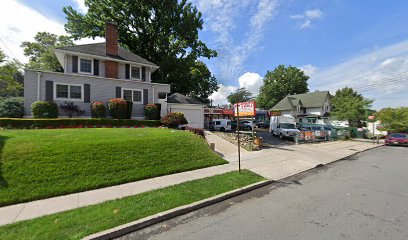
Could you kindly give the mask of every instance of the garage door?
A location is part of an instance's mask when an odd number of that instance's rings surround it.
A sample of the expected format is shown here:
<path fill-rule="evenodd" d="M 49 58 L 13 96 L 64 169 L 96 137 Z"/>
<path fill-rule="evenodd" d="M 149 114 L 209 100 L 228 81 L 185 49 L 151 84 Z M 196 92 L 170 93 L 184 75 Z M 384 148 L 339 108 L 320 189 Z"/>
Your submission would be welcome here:
<path fill-rule="evenodd" d="M 203 128 L 202 123 L 202 118 L 203 118 L 201 109 L 186 109 L 174 107 L 172 107 L 171 110 L 171 112 L 179 112 L 184 113 L 184 115 L 186 118 L 190 127 L 199 128 Z"/>

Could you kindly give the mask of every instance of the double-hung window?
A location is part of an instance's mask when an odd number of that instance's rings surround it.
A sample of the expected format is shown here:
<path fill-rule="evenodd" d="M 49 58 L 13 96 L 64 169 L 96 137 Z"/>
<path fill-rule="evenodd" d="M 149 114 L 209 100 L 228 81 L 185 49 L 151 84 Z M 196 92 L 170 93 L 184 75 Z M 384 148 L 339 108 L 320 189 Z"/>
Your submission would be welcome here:
<path fill-rule="evenodd" d="M 123 89 L 122 95 L 123 93 L 123 99 L 127 101 L 131 101 L 135 103 L 142 104 L 143 102 L 143 92 L 142 90 L 134 89 Z"/>
<path fill-rule="evenodd" d="M 82 73 L 88 74 L 92 74 L 93 70 L 93 60 L 89 58 L 79 58 L 79 72 Z"/>
<path fill-rule="evenodd" d="M 131 66 L 130 72 L 131 74 L 131 79 L 140 80 L 141 80 L 141 67 L 137 66 Z"/>
<path fill-rule="evenodd" d="M 60 83 L 56 83 L 55 86 L 55 99 L 58 100 L 79 100 L 77 101 L 83 100 L 83 95 L 82 97 L 83 89 L 83 85 L 76 85 Z"/>

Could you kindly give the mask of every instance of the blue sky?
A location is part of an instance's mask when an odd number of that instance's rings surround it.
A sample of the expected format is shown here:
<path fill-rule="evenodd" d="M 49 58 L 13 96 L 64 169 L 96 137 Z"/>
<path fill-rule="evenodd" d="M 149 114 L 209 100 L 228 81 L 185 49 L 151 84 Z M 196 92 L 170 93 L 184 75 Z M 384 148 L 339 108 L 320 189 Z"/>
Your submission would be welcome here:
<path fill-rule="evenodd" d="M 309 85 L 310 90 L 328 90 L 332 92 L 341 87 L 350 86 L 360 90 L 367 97 L 375 100 L 373 107 L 377 109 L 387 106 L 395 107 L 405 105 L 408 101 L 408 75 L 408 37 L 408 1 L 391 1 L 315 0 L 243 0 L 239 1 L 215 0 L 191 0 L 203 14 L 204 28 L 200 33 L 200 38 L 219 53 L 218 59 L 204 60 L 217 78 L 221 89 L 212 96 L 215 103 L 223 104 L 227 95 L 239 87 L 246 87 L 256 95 L 262 82 L 262 78 L 268 70 L 272 70 L 279 64 L 291 65 L 301 68 L 310 76 Z M 36 31 L 49 31 L 58 34 L 64 34 L 63 25 L 65 21 L 62 6 L 71 5 L 86 13 L 82 0 L 11 0 L 1 2 L 0 23 L 0 46 L 10 56 L 26 61 L 19 46 L 21 41 L 31 40 Z M 22 10 L 15 17 L 9 12 L 10 7 Z M 78 43 L 92 42 L 88 38 Z"/>

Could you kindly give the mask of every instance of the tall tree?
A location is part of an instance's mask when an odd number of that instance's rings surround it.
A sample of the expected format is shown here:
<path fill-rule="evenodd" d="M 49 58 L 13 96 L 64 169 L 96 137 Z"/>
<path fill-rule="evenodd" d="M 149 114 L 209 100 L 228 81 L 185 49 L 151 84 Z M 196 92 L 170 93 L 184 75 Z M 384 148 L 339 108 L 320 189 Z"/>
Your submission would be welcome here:
<path fill-rule="evenodd" d="M 371 105 L 373 101 L 366 99 L 360 94 L 356 91 L 351 88 L 345 87 L 345 88 L 337 90 L 335 94 L 331 99 L 332 107 L 331 114 L 338 120 L 344 120 L 348 121 L 350 126 L 355 126 L 361 121 L 366 119 L 366 113 Z"/>
<path fill-rule="evenodd" d="M 283 65 L 279 65 L 272 71 L 267 71 L 263 81 L 263 84 L 260 89 L 260 92 L 257 98 L 257 105 L 261 108 L 270 109 L 277 103 L 281 100 L 288 95 L 305 93 L 308 92 L 308 86 L 307 82 L 309 78 L 303 71 L 297 68 L 292 66 L 286 67 Z"/>
<path fill-rule="evenodd" d="M 22 66 L 23 65 L 16 60 L 7 61 L 6 55 L 0 50 L 0 98 L 23 96 L 23 76 L 21 72 Z"/>
<path fill-rule="evenodd" d="M 105 21 L 115 21 L 118 25 L 119 43 L 133 52 L 161 66 L 151 77 L 154 82 L 171 84 L 171 91 L 186 94 L 194 94 L 195 88 L 202 88 L 201 92 L 209 92 L 216 91 L 205 84 L 201 85 L 190 84 L 191 68 L 195 66 L 197 58 L 204 57 L 209 59 L 216 56 L 216 51 L 209 49 L 198 37 L 198 32 L 203 28 L 203 21 L 200 12 L 188 0 L 172 0 L 152 1 L 140 0 L 128 1 L 106 0 L 88 0 L 84 2 L 88 8 L 88 12 L 84 15 L 75 10 L 70 6 L 63 8 L 68 21 L 65 26 L 66 30 L 75 38 L 105 36 Z"/>
<path fill-rule="evenodd" d="M 375 114 L 376 118 L 381 121 L 381 125 L 385 128 L 382 128 L 387 131 L 398 132 L 408 131 L 408 107 L 401 107 L 399 108 L 385 108 L 381 110 Z"/>
<path fill-rule="evenodd" d="M 53 51 L 53 49 L 57 47 L 70 46 L 74 45 L 71 37 L 62 35 L 60 36 L 47 32 L 38 32 L 35 36 L 33 42 L 24 41 L 21 45 L 24 49 L 24 55 L 29 57 L 29 61 L 26 67 L 30 69 L 45 71 L 62 72 L 63 68 L 58 61 Z"/>
<path fill-rule="evenodd" d="M 190 92 L 190 96 L 204 103 L 209 103 L 209 96 L 214 92 L 218 90 L 218 87 L 216 79 L 211 73 L 207 67 L 204 63 L 200 61 L 196 61 L 194 66 L 190 68 L 190 79 L 187 83 L 192 85 L 188 87 L 192 89 Z"/>
<path fill-rule="evenodd" d="M 229 103 L 234 104 L 240 102 L 245 102 L 249 101 L 253 99 L 252 97 L 252 93 L 248 90 L 244 88 L 239 88 L 234 92 L 227 96 L 227 99 Z"/>

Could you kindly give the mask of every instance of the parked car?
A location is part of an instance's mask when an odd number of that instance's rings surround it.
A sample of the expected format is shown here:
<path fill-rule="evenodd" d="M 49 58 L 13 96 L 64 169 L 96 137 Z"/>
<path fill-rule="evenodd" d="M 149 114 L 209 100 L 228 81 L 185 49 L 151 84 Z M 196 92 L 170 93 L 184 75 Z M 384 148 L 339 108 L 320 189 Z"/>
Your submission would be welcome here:
<path fill-rule="evenodd" d="M 231 131 L 231 120 L 227 119 L 215 119 L 211 122 L 210 126 L 210 130 L 214 130 L 223 132 L 226 131 Z"/>
<path fill-rule="evenodd" d="M 255 123 L 256 127 L 259 128 L 269 128 L 270 124 L 270 121 L 267 121 L 263 122 L 259 122 Z"/>
<path fill-rule="evenodd" d="M 399 133 L 394 133 L 390 134 L 386 137 L 385 142 L 386 145 L 403 145 L 408 146 L 408 136 L 407 134 Z"/>
<path fill-rule="evenodd" d="M 242 130 L 252 130 L 253 126 L 254 128 L 254 123 L 252 121 L 246 120 L 244 120 L 240 122 L 240 130 L 242 125 Z"/>

